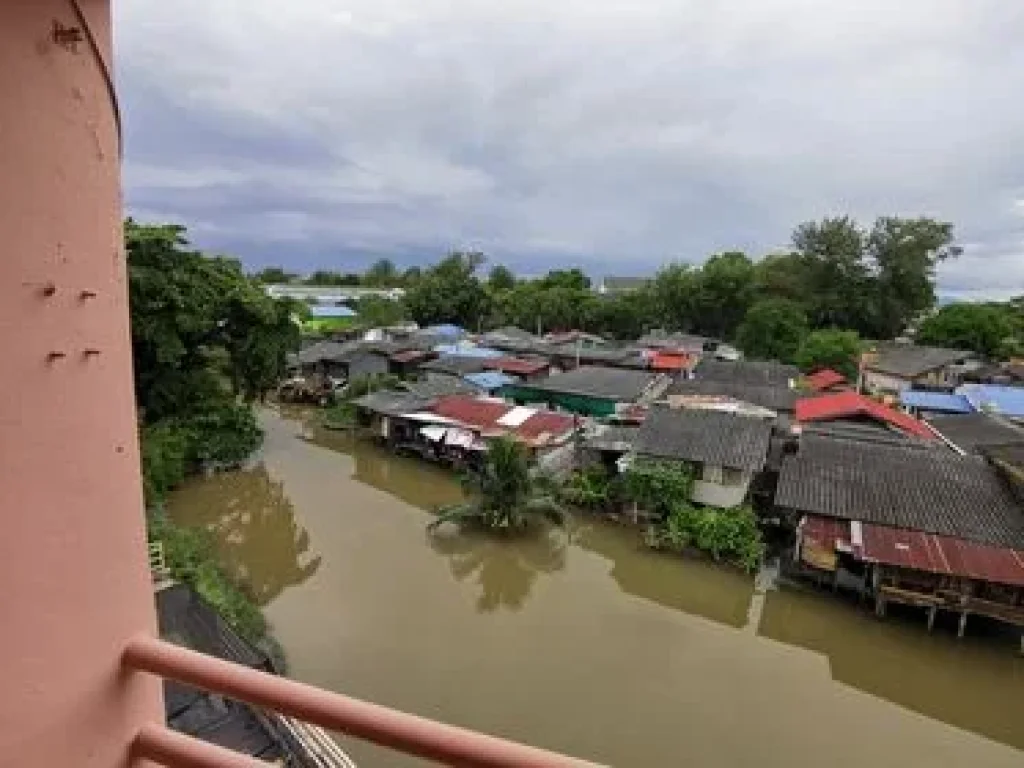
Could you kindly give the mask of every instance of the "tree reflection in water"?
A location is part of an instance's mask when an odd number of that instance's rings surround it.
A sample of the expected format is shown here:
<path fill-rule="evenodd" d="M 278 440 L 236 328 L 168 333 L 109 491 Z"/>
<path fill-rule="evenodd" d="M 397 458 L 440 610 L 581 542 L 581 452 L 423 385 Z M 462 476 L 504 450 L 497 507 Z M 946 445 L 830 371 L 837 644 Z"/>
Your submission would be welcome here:
<path fill-rule="evenodd" d="M 552 527 L 530 531 L 520 536 L 505 536 L 479 532 L 458 532 L 448 529 L 426 536 L 434 551 L 448 558 L 452 575 L 460 582 L 475 574 L 480 590 L 476 603 L 478 612 L 486 613 L 504 609 L 517 612 L 524 606 L 539 575 L 556 573 L 565 568 L 568 540 L 566 533 Z"/>
<path fill-rule="evenodd" d="M 310 541 L 307 531 L 296 523 L 293 506 L 285 494 L 283 484 L 272 479 L 263 466 L 224 477 L 223 492 L 205 525 L 216 537 L 218 549 L 226 565 L 259 605 L 265 605 L 281 594 L 288 587 L 302 583 L 315 574 L 321 563 L 320 555 L 309 557 Z"/>

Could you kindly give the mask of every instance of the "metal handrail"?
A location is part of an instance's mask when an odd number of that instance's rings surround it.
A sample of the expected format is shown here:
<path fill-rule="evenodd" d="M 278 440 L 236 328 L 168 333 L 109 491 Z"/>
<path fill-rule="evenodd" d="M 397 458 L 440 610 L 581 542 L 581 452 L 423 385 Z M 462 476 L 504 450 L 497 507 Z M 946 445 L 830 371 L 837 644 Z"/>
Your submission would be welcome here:
<path fill-rule="evenodd" d="M 406 753 L 450 765 L 486 768 L 596 768 L 596 764 L 409 714 L 252 669 L 187 649 L 150 636 L 138 636 L 129 641 L 123 653 L 123 662 L 128 668 L 146 672 L 232 698 Z M 203 766 L 209 763 L 179 763 L 186 766 Z M 149 741 L 154 742 L 154 733 L 149 733 Z"/>

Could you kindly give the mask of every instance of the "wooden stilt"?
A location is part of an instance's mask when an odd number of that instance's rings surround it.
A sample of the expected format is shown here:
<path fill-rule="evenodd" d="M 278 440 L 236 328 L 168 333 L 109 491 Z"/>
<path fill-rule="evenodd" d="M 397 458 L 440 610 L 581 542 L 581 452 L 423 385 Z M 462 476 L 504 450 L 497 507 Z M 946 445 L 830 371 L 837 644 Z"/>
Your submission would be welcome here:
<path fill-rule="evenodd" d="M 886 611 L 886 602 L 884 598 L 880 597 L 876 597 L 876 601 L 875 608 L 876 616 L 880 618 L 884 618 Z"/>
<path fill-rule="evenodd" d="M 927 628 L 929 633 L 932 631 L 937 611 L 937 606 L 931 606 L 928 611 Z"/>
<path fill-rule="evenodd" d="M 963 638 L 965 631 L 968 612 L 963 610 L 960 617 L 958 632 L 958 638 Z"/>

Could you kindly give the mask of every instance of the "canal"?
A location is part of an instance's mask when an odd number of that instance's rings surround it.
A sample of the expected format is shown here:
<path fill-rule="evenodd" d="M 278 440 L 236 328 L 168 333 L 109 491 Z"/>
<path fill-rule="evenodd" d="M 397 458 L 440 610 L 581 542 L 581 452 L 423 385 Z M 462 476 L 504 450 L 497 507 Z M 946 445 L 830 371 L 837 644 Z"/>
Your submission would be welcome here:
<path fill-rule="evenodd" d="M 180 522 L 213 530 L 224 561 L 259 599 L 286 654 L 292 677 L 390 706 L 618 766 L 873 766 L 906 765 L 994 767 L 1024 766 L 1024 664 L 1011 638 L 975 635 L 958 642 L 946 625 L 928 635 L 919 616 L 878 622 L 870 613 L 820 594 L 781 588 L 755 598 L 752 580 L 713 564 L 643 551 L 634 531 L 588 520 L 574 521 L 567 531 L 511 543 L 449 533 L 433 540 L 423 532 L 432 506 L 460 498 L 459 486 L 443 471 L 267 411 L 262 416 L 267 438 L 260 465 L 254 470 L 192 481 L 172 498 L 171 513 Z M 343 739 L 360 766 L 407 766 L 421 763 Z"/>

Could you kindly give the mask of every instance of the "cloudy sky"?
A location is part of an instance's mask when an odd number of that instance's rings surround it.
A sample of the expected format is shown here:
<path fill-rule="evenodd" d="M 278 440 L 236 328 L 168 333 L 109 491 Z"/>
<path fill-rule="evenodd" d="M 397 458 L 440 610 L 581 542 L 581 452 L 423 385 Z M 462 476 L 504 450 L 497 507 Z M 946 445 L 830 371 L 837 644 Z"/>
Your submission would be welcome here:
<path fill-rule="evenodd" d="M 1013 0 L 271 0 L 117 0 L 118 81 L 126 125 L 125 185 L 128 208 L 137 218 L 185 222 L 199 245 L 235 254 L 249 265 L 282 264 L 297 270 L 361 268 L 384 255 L 402 264 L 421 263 L 453 247 L 475 247 L 525 272 L 576 264 L 596 275 L 648 273 L 667 260 L 699 261 L 714 251 L 740 248 L 756 256 L 785 245 L 795 223 L 847 212 L 867 221 L 879 214 L 932 215 L 954 221 L 965 255 L 941 271 L 944 294 L 991 297 L 1024 292 L 1024 4 Z"/>

